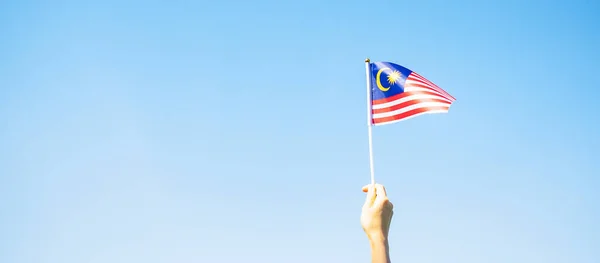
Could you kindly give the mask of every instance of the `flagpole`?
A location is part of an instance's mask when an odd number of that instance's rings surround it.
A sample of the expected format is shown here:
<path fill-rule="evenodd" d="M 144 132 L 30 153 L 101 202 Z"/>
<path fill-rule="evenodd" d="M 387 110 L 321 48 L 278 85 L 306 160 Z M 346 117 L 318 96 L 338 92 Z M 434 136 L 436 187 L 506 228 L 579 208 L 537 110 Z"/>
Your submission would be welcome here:
<path fill-rule="evenodd" d="M 375 185 L 374 172 L 373 158 L 372 133 L 372 96 L 370 70 L 370 60 L 368 57 L 365 61 L 366 76 L 367 88 L 367 122 L 368 130 L 369 152 L 369 160 L 370 168 L 371 184 Z"/>

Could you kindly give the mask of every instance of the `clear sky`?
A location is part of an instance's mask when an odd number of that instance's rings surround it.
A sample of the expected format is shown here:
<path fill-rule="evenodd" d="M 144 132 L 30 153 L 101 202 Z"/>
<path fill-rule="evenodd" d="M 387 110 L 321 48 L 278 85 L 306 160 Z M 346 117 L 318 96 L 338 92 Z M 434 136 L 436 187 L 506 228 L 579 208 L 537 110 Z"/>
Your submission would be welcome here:
<path fill-rule="evenodd" d="M 1 1 L 0 10 L 0 263 L 210 262 L 237 263 L 369 262 L 368 242 L 358 222 L 364 195 L 359 189 L 369 182 L 364 59 L 395 62 L 423 75 L 457 98 L 448 114 L 425 115 L 403 122 L 374 128 L 375 179 L 386 186 L 395 209 L 390 239 L 392 262 L 529 263 L 596 263 L 600 258 L 600 123 L 598 98 L 600 85 L 600 4 L 596 1 L 473 1 L 469 2 L 423 1 L 104 1 Z"/>

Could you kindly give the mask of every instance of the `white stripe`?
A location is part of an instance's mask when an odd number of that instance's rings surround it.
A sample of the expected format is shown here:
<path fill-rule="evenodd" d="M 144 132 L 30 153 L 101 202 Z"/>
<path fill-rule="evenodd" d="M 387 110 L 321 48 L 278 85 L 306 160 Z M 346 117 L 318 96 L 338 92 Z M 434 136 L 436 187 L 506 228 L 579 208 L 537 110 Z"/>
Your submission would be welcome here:
<path fill-rule="evenodd" d="M 434 86 L 427 83 L 422 82 L 415 79 L 410 79 L 410 78 L 405 81 L 405 86 L 408 85 L 422 85 L 429 87 L 433 89 L 435 89 Z"/>
<path fill-rule="evenodd" d="M 432 82 L 422 76 L 421 76 L 417 74 L 411 76 L 413 77 L 413 78 L 417 80 L 421 80 L 420 81 L 430 85 L 436 86 L 438 85 L 436 85 Z M 410 77 L 407 79 L 411 79 Z"/>
<path fill-rule="evenodd" d="M 407 79 L 413 79 L 419 81 L 421 81 L 429 85 L 433 86 L 437 88 L 439 88 L 439 86 L 422 76 L 418 75 L 419 74 L 415 75 L 411 74 Z"/>
<path fill-rule="evenodd" d="M 416 75 L 411 75 L 411 77 L 415 78 L 413 79 L 419 80 L 426 84 L 433 86 L 437 88 L 439 88 L 436 84 L 430 81 L 424 77 L 417 74 Z M 410 77 L 407 79 L 411 79 Z"/>
<path fill-rule="evenodd" d="M 426 88 L 418 86 L 409 85 L 405 85 L 404 92 L 416 92 L 421 91 L 432 92 L 438 94 L 443 98 L 447 99 L 447 100 L 451 101 L 451 99 L 447 97 L 443 94 L 435 90 L 430 88 Z"/>
<path fill-rule="evenodd" d="M 412 74 L 406 79 L 406 83 L 414 82 L 417 83 L 431 87 L 431 89 L 440 93 L 444 96 L 448 97 L 450 99 L 454 100 L 452 96 L 447 92 L 435 84 L 421 76 L 417 75 L 412 75 Z"/>
<path fill-rule="evenodd" d="M 389 124 L 390 124 L 406 120 L 416 117 L 420 115 L 427 114 L 445 113 L 449 112 L 446 110 L 431 110 L 433 111 L 429 111 L 415 114 L 408 117 L 396 120 L 394 120 L 386 122 L 376 123 L 373 125 L 378 126 Z"/>
<path fill-rule="evenodd" d="M 436 102 L 421 102 L 423 103 L 419 103 L 405 107 L 392 111 L 388 112 L 378 113 L 373 114 L 372 118 L 374 119 L 379 118 L 383 118 L 392 116 L 404 113 L 415 109 L 427 107 L 448 107 L 452 104 L 450 103 Z"/>
<path fill-rule="evenodd" d="M 373 110 L 374 109 L 379 109 L 386 108 L 400 104 L 409 101 L 413 100 L 426 99 L 440 99 L 448 101 L 448 103 L 451 103 L 452 101 L 444 97 L 436 95 L 428 94 L 415 94 L 402 98 L 393 101 L 380 104 L 376 104 L 372 105 Z"/>
<path fill-rule="evenodd" d="M 420 82 L 415 80 L 407 79 L 407 81 L 405 83 L 405 89 L 409 87 L 417 87 L 422 89 L 425 87 L 420 87 L 414 84 L 420 84 L 421 86 L 423 85 L 427 87 L 429 91 L 435 92 L 451 100 L 453 100 L 451 95 L 446 92 L 440 88 L 434 85 L 430 85 L 426 83 Z"/>

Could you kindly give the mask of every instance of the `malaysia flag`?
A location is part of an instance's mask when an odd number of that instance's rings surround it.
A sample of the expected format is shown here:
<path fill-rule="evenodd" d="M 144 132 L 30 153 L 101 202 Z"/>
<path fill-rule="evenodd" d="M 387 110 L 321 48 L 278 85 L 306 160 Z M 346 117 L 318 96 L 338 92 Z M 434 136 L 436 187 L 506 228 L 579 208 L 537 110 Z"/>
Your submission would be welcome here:
<path fill-rule="evenodd" d="M 388 62 L 375 62 L 370 65 L 371 69 L 372 107 L 372 124 L 377 125 L 381 125 L 388 124 L 404 120 L 424 114 L 433 113 L 444 113 L 448 112 L 451 105 L 456 99 L 433 83 L 422 76 L 406 68 L 396 64 Z"/>

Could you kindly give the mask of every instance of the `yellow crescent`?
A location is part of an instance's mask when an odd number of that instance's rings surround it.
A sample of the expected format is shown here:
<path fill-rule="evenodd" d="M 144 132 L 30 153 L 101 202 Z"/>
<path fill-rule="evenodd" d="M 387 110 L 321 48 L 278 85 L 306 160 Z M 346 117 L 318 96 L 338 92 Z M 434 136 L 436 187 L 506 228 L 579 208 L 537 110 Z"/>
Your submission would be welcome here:
<path fill-rule="evenodd" d="M 389 90 L 390 88 L 391 87 L 387 87 L 387 88 L 382 85 L 380 81 L 380 77 L 381 73 L 385 70 L 390 70 L 390 68 L 382 68 L 377 72 L 376 77 L 376 82 L 377 86 L 380 90 L 385 92 Z"/>

